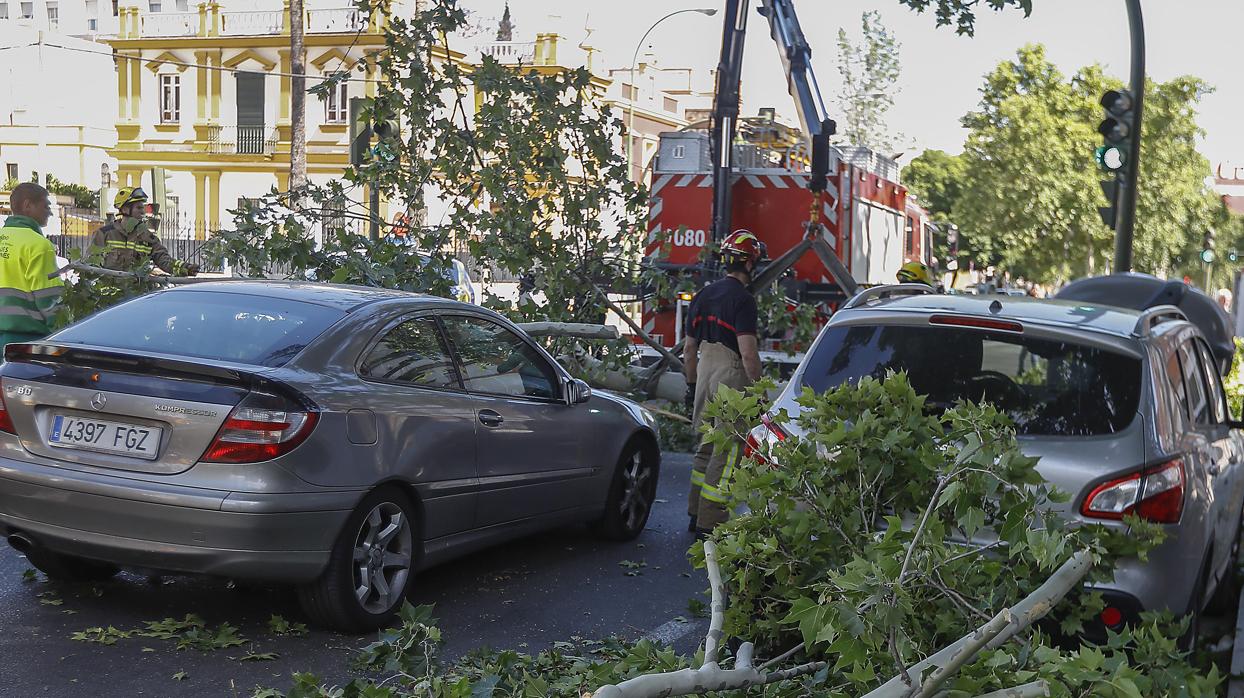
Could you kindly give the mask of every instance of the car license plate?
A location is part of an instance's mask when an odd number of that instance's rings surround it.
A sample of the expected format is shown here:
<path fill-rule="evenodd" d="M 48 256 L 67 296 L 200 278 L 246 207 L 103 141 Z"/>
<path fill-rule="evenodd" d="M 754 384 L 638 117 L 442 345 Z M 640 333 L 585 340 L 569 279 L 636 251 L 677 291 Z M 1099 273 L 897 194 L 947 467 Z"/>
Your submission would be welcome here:
<path fill-rule="evenodd" d="M 157 458 L 162 432 L 160 428 L 121 423 L 96 419 L 90 419 L 69 415 L 55 415 L 48 441 L 52 446 L 123 454 L 149 460 Z"/>

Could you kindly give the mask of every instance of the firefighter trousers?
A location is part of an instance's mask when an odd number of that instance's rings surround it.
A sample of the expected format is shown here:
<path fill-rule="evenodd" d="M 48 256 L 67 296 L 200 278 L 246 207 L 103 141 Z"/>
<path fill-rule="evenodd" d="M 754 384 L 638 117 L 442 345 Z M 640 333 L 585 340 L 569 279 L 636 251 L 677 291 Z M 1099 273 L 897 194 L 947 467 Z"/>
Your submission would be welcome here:
<path fill-rule="evenodd" d="M 688 515 L 694 520 L 696 529 L 704 531 L 710 530 L 728 518 L 726 494 L 731 473 L 738 460 L 741 443 L 732 443 L 729 448 L 715 448 L 701 435 L 694 453 L 688 504 Z M 739 354 L 722 344 L 703 341 L 699 346 L 699 359 L 693 411 L 693 429 L 699 435 L 706 403 L 714 397 L 722 385 L 737 390 L 743 390 L 749 383 Z"/>

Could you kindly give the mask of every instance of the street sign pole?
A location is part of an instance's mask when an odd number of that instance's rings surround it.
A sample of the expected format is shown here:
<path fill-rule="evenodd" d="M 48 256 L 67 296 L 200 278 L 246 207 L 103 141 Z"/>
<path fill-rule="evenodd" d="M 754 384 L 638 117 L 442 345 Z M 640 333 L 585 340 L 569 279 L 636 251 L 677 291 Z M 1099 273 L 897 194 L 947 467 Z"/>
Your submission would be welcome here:
<path fill-rule="evenodd" d="M 1124 179 L 1120 183 L 1118 194 L 1118 206 L 1115 231 L 1116 235 L 1114 272 L 1118 273 L 1132 271 L 1133 244 L 1142 123 L 1145 80 L 1145 45 L 1143 21 L 1140 0 L 1126 0 L 1131 41 L 1131 59 L 1130 92 L 1134 99 L 1133 114 L 1133 128 Z"/>

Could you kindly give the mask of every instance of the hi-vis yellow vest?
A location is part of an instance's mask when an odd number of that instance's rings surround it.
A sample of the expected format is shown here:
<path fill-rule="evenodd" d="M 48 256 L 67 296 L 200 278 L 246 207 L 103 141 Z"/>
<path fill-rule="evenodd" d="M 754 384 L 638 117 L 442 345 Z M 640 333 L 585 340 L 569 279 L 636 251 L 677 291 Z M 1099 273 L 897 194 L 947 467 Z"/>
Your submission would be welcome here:
<path fill-rule="evenodd" d="M 0 343 L 28 340 L 51 333 L 57 303 L 63 290 L 63 284 L 57 273 L 55 248 L 51 242 L 43 236 L 35 222 L 22 216 L 10 216 L 0 230 Z"/>

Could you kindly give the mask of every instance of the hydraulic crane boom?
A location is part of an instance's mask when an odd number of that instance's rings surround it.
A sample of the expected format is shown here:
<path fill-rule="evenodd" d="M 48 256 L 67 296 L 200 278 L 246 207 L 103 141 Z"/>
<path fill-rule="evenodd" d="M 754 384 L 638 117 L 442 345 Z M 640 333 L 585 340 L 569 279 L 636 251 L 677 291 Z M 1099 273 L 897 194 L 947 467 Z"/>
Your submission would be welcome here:
<path fill-rule="evenodd" d="M 808 186 L 817 202 L 827 186 L 827 177 L 831 164 L 829 138 L 835 132 L 836 124 L 828 115 L 811 63 L 812 51 L 800 27 L 792 0 L 760 0 L 760 12 L 769 22 L 771 36 L 777 45 L 788 80 L 788 90 L 794 101 L 811 153 L 811 172 Z M 714 176 L 713 181 L 712 239 L 719 244 L 731 231 L 731 196 L 733 181 L 733 144 L 739 116 L 743 53 L 749 0 L 726 0 L 721 55 L 717 72 L 711 143 Z M 844 265 L 810 222 L 805 240 L 784 254 L 753 281 L 752 288 L 761 288 L 779 277 L 809 249 L 813 250 L 843 291 L 853 294 L 857 285 Z"/>

